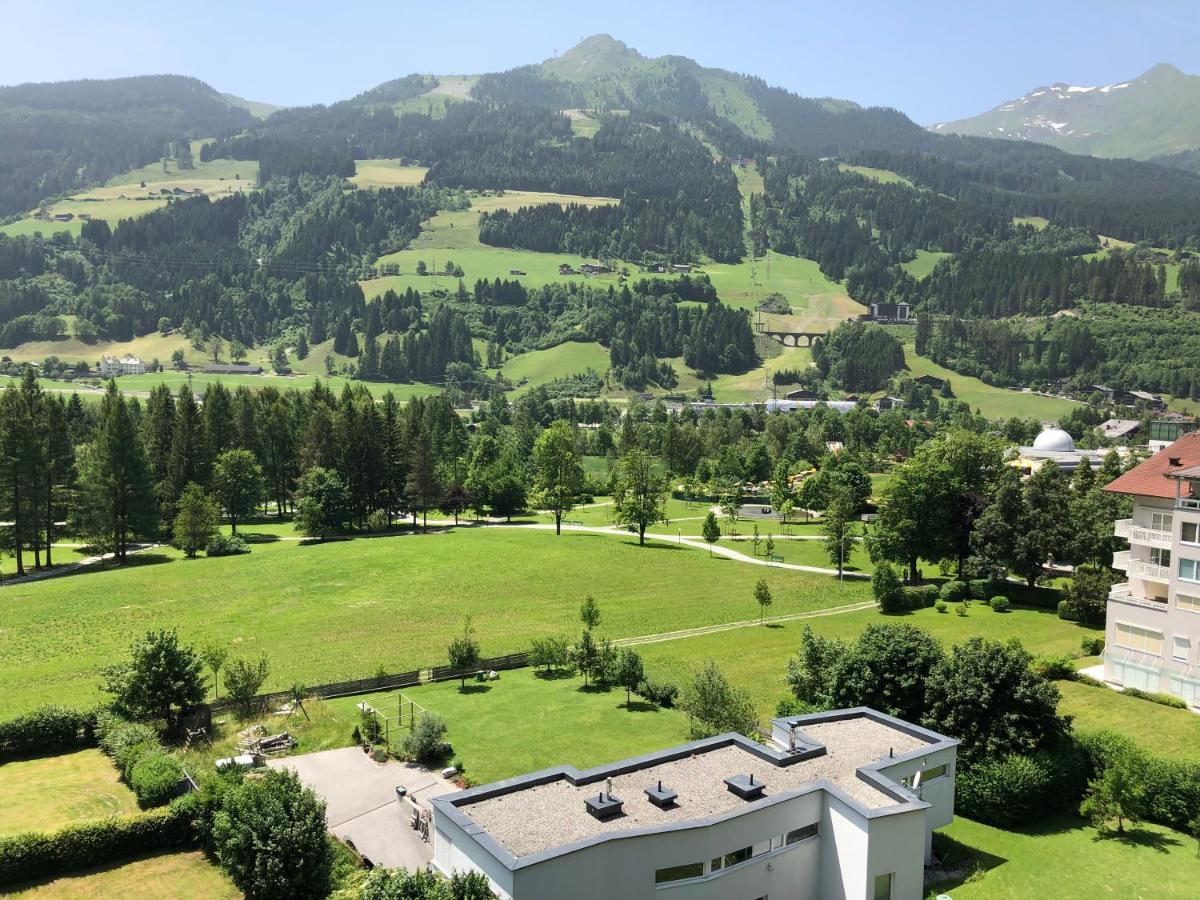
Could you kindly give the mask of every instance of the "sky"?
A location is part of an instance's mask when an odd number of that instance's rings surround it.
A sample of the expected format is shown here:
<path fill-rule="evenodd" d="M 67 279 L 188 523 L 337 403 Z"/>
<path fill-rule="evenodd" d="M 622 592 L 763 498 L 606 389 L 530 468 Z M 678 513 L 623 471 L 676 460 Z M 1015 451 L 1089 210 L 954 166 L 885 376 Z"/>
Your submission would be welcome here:
<path fill-rule="evenodd" d="M 283 106 L 333 102 L 407 73 L 468 74 L 502 70 L 562 53 L 588 34 L 607 32 L 649 56 L 678 53 L 703 64 L 748 73 L 806 96 L 828 96 L 898 108 L 922 125 L 970 116 L 1055 81 L 1092 86 L 1124 81 L 1163 61 L 1200 74 L 1200 5 L 1194 0 L 1009 0 L 999 3 L 964 0 L 857 0 L 853 2 L 711 2 L 707 0 L 608 0 L 595 4 L 525 0 L 443 0 L 423 3 L 377 0 L 196 0 L 192 2 L 0 0 L 0 84 L 165 73 L 193 75 L 226 92 Z"/>

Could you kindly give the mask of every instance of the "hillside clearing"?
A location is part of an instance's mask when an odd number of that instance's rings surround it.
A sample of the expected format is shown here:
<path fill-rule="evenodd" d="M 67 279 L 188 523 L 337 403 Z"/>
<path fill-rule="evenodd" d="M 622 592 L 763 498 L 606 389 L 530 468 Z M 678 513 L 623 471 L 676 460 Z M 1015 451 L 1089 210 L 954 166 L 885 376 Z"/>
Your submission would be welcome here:
<path fill-rule="evenodd" d="M 419 185 L 423 180 L 428 170 L 426 167 L 408 165 L 397 159 L 368 159 L 355 161 L 356 175 L 349 179 L 358 188 L 385 187 L 409 187 Z"/>

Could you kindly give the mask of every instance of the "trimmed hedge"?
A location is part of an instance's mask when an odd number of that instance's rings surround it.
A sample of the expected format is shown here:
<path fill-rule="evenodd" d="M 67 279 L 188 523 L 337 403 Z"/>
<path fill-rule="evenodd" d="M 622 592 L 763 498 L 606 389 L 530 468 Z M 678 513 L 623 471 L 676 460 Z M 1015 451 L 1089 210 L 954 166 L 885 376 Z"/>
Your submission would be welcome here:
<path fill-rule="evenodd" d="M 14 719 L 0 723 L 0 761 L 25 757 L 51 755 L 95 746 L 96 711 L 80 711 L 64 707 L 46 706 Z"/>
<path fill-rule="evenodd" d="M 968 582 L 951 580 L 944 583 L 940 589 L 940 599 L 949 602 L 959 602 L 970 598 Z"/>
<path fill-rule="evenodd" d="M 195 846 L 189 818 L 168 808 L 148 812 L 132 818 L 115 818 L 66 827 L 53 833 L 28 833 L 0 839 L 0 886 L 47 879 L 82 869 L 98 866 L 153 851 Z"/>
<path fill-rule="evenodd" d="M 176 794 L 176 789 L 183 776 L 182 766 L 161 747 L 156 730 L 146 724 L 128 721 L 109 712 L 101 712 L 98 717 L 96 731 L 101 749 L 112 758 L 123 778 L 137 796 L 142 808 L 158 806 L 170 801 Z"/>
<path fill-rule="evenodd" d="M 137 796 L 140 805 L 144 808 L 161 806 L 171 801 L 178 793 L 180 784 L 184 776 L 184 770 L 180 762 L 160 747 L 144 752 L 131 767 L 128 777 L 129 785 Z"/>
<path fill-rule="evenodd" d="M 995 827 L 1008 828 L 1029 823 L 1077 805 L 1086 787 L 1086 762 L 1083 754 L 1069 742 L 1064 742 L 1060 749 L 1036 753 L 1031 756 L 1008 755 L 981 763 L 958 773 L 955 788 L 955 812 Z"/>
<path fill-rule="evenodd" d="M 1173 695 L 1157 692 L 1150 692 L 1132 687 L 1126 687 L 1121 691 L 1124 695 L 1178 709 L 1188 709 L 1188 704 L 1182 699 Z"/>

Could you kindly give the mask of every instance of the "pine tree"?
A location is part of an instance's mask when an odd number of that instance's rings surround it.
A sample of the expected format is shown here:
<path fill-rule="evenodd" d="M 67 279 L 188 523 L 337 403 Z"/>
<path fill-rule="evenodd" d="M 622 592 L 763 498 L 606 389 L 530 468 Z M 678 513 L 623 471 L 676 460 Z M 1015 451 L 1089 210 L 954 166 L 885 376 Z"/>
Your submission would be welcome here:
<path fill-rule="evenodd" d="M 166 508 L 173 514 L 174 504 L 188 483 L 194 482 L 202 486 L 207 485 L 209 462 L 207 441 L 201 409 L 196 402 L 190 386 L 185 384 L 179 390 L 176 402 L 174 424 L 167 473 L 168 490 L 165 499 Z"/>

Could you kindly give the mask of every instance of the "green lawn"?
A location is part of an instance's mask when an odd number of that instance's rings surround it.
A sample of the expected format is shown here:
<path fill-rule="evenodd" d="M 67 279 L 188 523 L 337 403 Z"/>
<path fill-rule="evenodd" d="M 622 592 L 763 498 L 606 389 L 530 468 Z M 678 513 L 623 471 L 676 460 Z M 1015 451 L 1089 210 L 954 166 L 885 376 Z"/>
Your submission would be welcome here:
<path fill-rule="evenodd" d="M 5 896 L 27 900 L 106 900 L 112 898 L 147 900 L 234 900 L 243 896 L 218 867 L 209 861 L 200 850 L 154 855 L 79 872 L 19 890 Z"/>
<path fill-rule="evenodd" d="M 1004 831 L 961 818 L 938 832 L 954 842 L 950 863 L 978 870 L 970 877 L 936 885 L 928 897 L 946 892 L 956 900 L 1024 900 L 1053 897 L 1068 900 L 1093 900 L 1100 897 L 1125 898 L 1194 898 L 1197 894 L 1196 880 L 1200 869 L 1194 839 L 1160 826 L 1145 824 L 1131 830 L 1125 838 L 1099 832 L 1074 816 L 1058 816 L 1016 831 Z"/>
<path fill-rule="evenodd" d="M 905 343 L 905 355 L 909 375 L 916 377 L 927 374 L 950 380 L 955 397 L 969 404 L 989 419 L 1010 418 L 1015 416 L 1042 419 L 1056 419 L 1071 412 L 1078 404 L 1068 400 L 1054 397 L 1048 397 L 987 385 L 979 379 L 959 374 L 943 367 L 924 357 L 918 356 L 910 343 Z"/>
<path fill-rule="evenodd" d="M 851 172 L 885 184 L 904 184 L 910 187 L 915 187 L 912 181 L 906 177 L 892 171 L 873 167 L 846 164 L 842 163 L 837 167 L 844 172 Z"/>
<path fill-rule="evenodd" d="M 1002 641 L 1015 637 L 1035 656 L 1078 652 L 1082 636 L 1102 633 L 1058 619 L 1053 611 L 1021 607 L 999 614 L 980 604 L 972 604 L 965 617 L 926 608 L 903 616 L 882 616 L 873 609 L 727 631 L 643 645 L 641 649 L 649 672 L 677 683 L 707 659 L 714 659 L 733 682 L 749 690 L 761 716 L 769 716 L 786 690 L 785 677 L 787 661 L 796 652 L 804 625 L 810 625 L 816 633 L 850 641 L 870 623 L 911 623 L 934 634 L 948 646 L 977 634 Z M 769 613 L 778 615 L 802 611 L 793 599 L 776 597 Z M 861 599 L 870 599 L 868 584 L 858 581 Z M 757 609 L 744 604 L 747 619 L 755 616 Z M 825 579 L 825 584 L 837 586 L 837 582 L 824 576 L 812 576 Z"/>
<path fill-rule="evenodd" d="M 1162 756 L 1200 760 L 1200 717 L 1194 713 L 1123 695 L 1106 687 L 1097 687 L 1061 680 L 1058 685 L 1063 697 L 1059 711 L 1074 716 L 1076 728 L 1108 728 L 1133 737 L 1149 751 Z"/>
<path fill-rule="evenodd" d="M 356 175 L 349 180 L 359 188 L 382 187 L 404 187 L 417 185 L 422 182 L 428 169 L 424 167 L 408 165 L 397 159 L 369 159 L 355 161 Z"/>
<path fill-rule="evenodd" d="M 601 376 L 609 367 L 609 351 L 596 342 L 581 343 L 572 341 L 544 350 L 533 351 L 515 356 L 506 361 L 500 371 L 517 389 L 514 396 L 558 378 L 583 373 L 590 369 Z"/>
<path fill-rule="evenodd" d="M 125 658 L 132 637 L 148 628 L 177 627 L 187 642 L 226 641 L 236 654 L 268 653 L 273 663 L 267 689 L 300 680 L 313 684 L 368 675 L 380 668 L 398 672 L 445 659 L 445 649 L 466 614 L 472 614 L 485 656 L 523 649 L 534 636 L 576 632 L 578 603 L 587 593 L 595 596 L 605 613 L 600 634 L 621 637 L 742 620 L 757 613 L 751 594 L 756 579 L 766 577 L 776 597 L 775 612 L 821 609 L 867 598 L 868 585 L 708 558 L 704 551 L 657 542 L 639 549 L 634 538 L 489 527 L 464 529 L 442 534 L 369 538 L 307 546 L 295 541 L 258 543 L 250 555 L 186 561 L 173 549 L 140 554 L 124 569 L 92 569 L 60 578 L 7 587 L 0 594 L 0 659 L 0 719 L 45 703 L 93 704 L 100 700 L 100 668 Z"/>
<path fill-rule="evenodd" d="M 528 669 L 501 672 L 499 680 L 480 684 L 468 679 L 466 692 L 460 691 L 459 682 L 443 682 L 403 691 L 404 697 L 442 717 L 448 724 L 447 737 L 473 783 L 484 783 L 563 764 L 584 768 L 671 746 L 687 740 L 688 718 L 676 709 L 659 709 L 633 695 L 631 707 L 627 707 L 624 689 L 585 688 L 579 676 L 546 678 Z M 357 702 L 368 702 L 383 714 L 396 715 L 397 691 L 375 695 L 341 698 L 327 704 L 352 727 L 358 721 Z"/>
<path fill-rule="evenodd" d="M 913 260 L 900 264 L 906 273 L 920 280 L 930 274 L 935 266 L 943 259 L 950 257 L 951 253 L 918 249 L 916 256 Z"/>
<path fill-rule="evenodd" d="M 8 762 L 0 766 L 0 837 L 28 831 L 47 831 L 69 824 L 135 812 L 138 808 L 135 796 L 119 779 L 119 774 L 109 758 L 96 748 L 61 755 Z"/>

